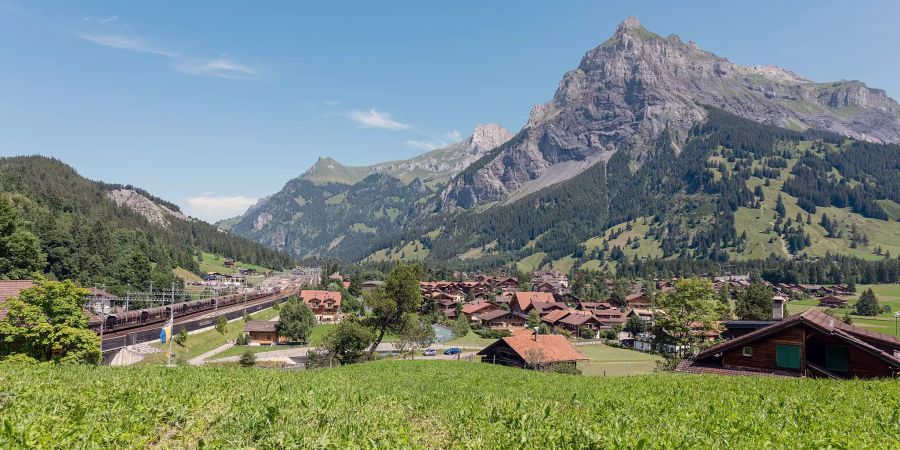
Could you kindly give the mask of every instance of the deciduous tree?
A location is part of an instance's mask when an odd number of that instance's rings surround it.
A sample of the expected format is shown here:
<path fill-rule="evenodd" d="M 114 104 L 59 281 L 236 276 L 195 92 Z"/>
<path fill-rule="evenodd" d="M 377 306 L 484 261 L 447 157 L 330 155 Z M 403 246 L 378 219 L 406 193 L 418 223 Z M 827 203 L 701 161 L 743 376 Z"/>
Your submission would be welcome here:
<path fill-rule="evenodd" d="M 4 305 L 8 312 L 0 322 L 0 359 L 13 358 L 20 360 L 51 361 L 61 363 L 78 363 L 99 364 L 101 357 L 99 337 L 87 328 L 88 323 L 81 306 L 82 299 L 89 292 L 85 289 L 79 288 L 71 282 L 39 281 L 37 286 L 22 291 L 18 297 L 7 299 Z"/>
<path fill-rule="evenodd" d="M 772 318 L 772 301 L 774 294 L 772 289 L 758 282 L 753 282 L 745 289 L 738 291 L 735 308 L 735 313 L 739 320 L 768 320 Z"/>
<path fill-rule="evenodd" d="M 280 336 L 286 336 L 290 341 L 306 342 L 313 329 L 316 324 L 315 316 L 309 307 L 303 300 L 298 297 L 292 297 L 280 306 L 278 330 Z"/>
<path fill-rule="evenodd" d="M 372 308 L 372 313 L 367 322 L 375 331 L 376 337 L 369 351 L 369 356 L 373 355 L 377 346 L 381 343 L 387 331 L 399 332 L 403 325 L 404 314 L 417 312 L 422 303 L 422 298 L 419 283 L 420 269 L 417 265 L 406 264 L 401 262 L 396 265 L 386 277 L 384 285 L 379 289 L 375 291 L 365 300 L 368 306 Z"/>

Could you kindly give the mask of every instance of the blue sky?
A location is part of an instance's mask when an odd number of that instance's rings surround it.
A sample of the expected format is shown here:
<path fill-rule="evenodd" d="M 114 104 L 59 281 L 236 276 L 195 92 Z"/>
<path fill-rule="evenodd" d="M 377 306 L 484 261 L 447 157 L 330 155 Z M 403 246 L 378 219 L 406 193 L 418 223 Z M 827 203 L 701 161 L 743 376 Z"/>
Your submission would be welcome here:
<path fill-rule="evenodd" d="M 321 156 L 331 156 L 346 164 L 365 164 L 411 156 L 469 133 L 477 123 L 496 122 L 515 132 L 526 122 L 531 106 L 550 100 L 564 72 L 577 66 L 583 54 L 609 37 L 623 18 L 634 15 L 650 30 L 665 35 L 672 33 L 741 64 L 776 64 L 818 81 L 858 79 L 900 98 L 900 6 L 895 2 L 713 2 L 484 1 L 458 2 L 218 2 L 0 1 L 0 155 L 39 154 L 56 156 L 90 178 L 140 186 L 183 207 L 188 213 L 211 221 L 238 213 L 254 199 L 277 191 L 287 180 L 301 174 Z"/>

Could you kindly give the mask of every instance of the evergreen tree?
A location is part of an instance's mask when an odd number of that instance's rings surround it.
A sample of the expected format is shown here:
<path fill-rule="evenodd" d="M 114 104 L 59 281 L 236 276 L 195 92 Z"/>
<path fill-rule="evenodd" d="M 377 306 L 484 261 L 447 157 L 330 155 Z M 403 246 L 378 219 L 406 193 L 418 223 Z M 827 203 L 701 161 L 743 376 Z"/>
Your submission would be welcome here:
<path fill-rule="evenodd" d="M 33 272 L 42 272 L 46 264 L 45 255 L 41 252 L 41 248 L 37 237 L 20 225 L 16 208 L 6 196 L 0 193 L 0 279 L 24 279 L 31 278 Z"/>
<path fill-rule="evenodd" d="M 856 314 L 862 316 L 874 316 L 880 313 L 881 309 L 877 298 L 871 288 L 863 292 L 856 304 Z"/>

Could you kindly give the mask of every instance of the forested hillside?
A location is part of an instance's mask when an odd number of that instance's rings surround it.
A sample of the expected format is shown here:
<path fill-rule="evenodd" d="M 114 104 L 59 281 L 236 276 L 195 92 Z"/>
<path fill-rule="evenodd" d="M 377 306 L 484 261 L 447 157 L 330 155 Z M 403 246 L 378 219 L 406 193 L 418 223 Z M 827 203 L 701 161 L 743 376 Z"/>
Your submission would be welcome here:
<path fill-rule="evenodd" d="M 202 221 L 169 217 L 167 226 L 151 224 L 145 217 L 126 207 L 117 206 L 107 195 L 108 190 L 122 187 L 85 179 L 71 168 L 58 160 L 37 156 L 0 158 L 0 194 L 14 203 L 18 212 L 16 222 L 36 236 L 47 264 L 41 270 L 58 279 L 72 279 L 86 285 L 97 283 L 105 284 L 113 291 L 120 291 L 129 286 L 142 288 L 146 280 L 154 280 L 159 287 L 177 281 L 171 273 L 175 266 L 199 273 L 197 255 L 204 251 L 247 262 L 277 269 L 289 266 L 290 258 L 286 255 L 222 231 Z M 174 204 L 163 203 L 168 208 L 178 210 Z M 141 191 L 155 202 L 162 201 Z"/>
<path fill-rule="evenodd" d="M 415 180 L 408 184 L 386 174 L 373 174 L 353 185 L 338 183 L 317 183 L 300 178 L 289 181 L 281 191 L 267 199 L 265 204 L 245 215 L 230 227 L 234 232 L 273 247 L 291 252 L 300 257 L 326 255 L 347 260 L 357 260 L 367 256 L 378 236 L 401 230 L 411 206 L 422 196 L 427 195 L 430 191 L 421 181 Z"/>
<path fill-rule="evenodd" d="M 792 258 L 846 254 L 866 259 L 883 259 L 900 253 L 900 224 L 896 215 L 900 180 L 900 146 L 859 142 L 832 133 L 815 131 L 798 132 L 753 122 L 710 107 L 707 120 L 692 129 L 682 148 L 676 149 L 668 132 L 663 134 L 645 158 L 623 150 L 568 181 L 544 189 L 515 202 L 495 204 L 488 208 L 423 215 L 413 233 L 388 236 L 375 250 L 400 248 L 417 239 L 429 250 L 429 259 L 446 260 L 459 256 L 513 261 L 530 257 L 533 268 L 551 264 L 564 270 L 581 267 L 613 269 L 627 259 L 686 259 L 722 261 L 764 259 L 771 255 Z"/>

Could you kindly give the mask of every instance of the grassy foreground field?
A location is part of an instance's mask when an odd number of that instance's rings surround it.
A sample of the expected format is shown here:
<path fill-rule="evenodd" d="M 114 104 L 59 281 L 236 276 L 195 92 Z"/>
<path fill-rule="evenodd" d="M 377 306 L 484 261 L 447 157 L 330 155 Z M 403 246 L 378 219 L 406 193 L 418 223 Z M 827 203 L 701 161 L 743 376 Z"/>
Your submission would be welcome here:
<path fill-rule="evenodd" d="M 124 368 L 4 365 L 0 369 L 0 447 L 108 448 L 184 447 L 240 448 L 718 448 L 895 448 L 900 440 L 900 384 L 896 381 L 849 381 L 701 376 L 670 374 L 607 378 L 545 374 L 478 363 L 422 361 L 388 361 L 308 372 L 231 368 L 178 368 L 146 367 Z"/>

